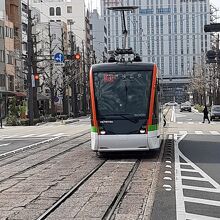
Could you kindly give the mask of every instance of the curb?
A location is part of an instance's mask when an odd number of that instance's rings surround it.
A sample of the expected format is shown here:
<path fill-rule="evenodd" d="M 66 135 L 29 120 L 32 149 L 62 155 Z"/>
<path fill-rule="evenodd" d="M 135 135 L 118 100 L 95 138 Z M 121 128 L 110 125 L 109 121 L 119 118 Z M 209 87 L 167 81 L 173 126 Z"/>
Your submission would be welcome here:
<path fill-rule="evenodd" d="M 72 119 L 74 120 L 62 121 L 61 120 L 61 124 L 68 124 L 72 123 L 77 122 L 80 120 L 78 119 Z"/>

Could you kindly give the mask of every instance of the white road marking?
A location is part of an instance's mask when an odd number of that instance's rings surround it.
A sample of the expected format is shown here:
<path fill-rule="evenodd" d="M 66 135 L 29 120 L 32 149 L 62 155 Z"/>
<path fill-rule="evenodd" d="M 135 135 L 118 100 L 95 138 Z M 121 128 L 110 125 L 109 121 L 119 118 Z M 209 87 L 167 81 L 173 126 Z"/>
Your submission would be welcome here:
<path fill-rule="evenodd" d="M 171 161 L 168 160 L 165 162 L 171 164 Z"/>
<path fill-rule="evenodd" d="M 183 135 L 187 134 L 187 131 L 179 131 L 179 134 Z"/>
<path fill-rule="evenodd" d="M 184 135 L 179 139 L 177 139 L 177 134 L 174 135 L 175 141 L 174 140 L 175 154 L 175 167 L 176 179 L 175 183 L 176 189 L 176 212 L 177 220 L 184 220 L 188 219 L 193 220 L 215 220 L 220 218 L 215 218 L 203 215 L 198 215 L 187 213 L 186 214 L 185 206 L 185 202 L 191 202 L 195 204 L 197 203 L 200 204 L 218 206 L 220 207 L 220 201 L 219 201 L 204 199 L 189 197 L 184 197 L 183 193 L 183 189 L 187 189 L 204 191 L 211 192 L 220 193 L 220 185 L 192 162 L 186 157 L 183 154 L 179 149 L 178 144 L 186 135 Z M 184 179 L 206 181 L 210 183 L 213 187 L 213 188 L 200 187 L 192 186 L 182 185 L 182 180 Z M 202 177 L 195 177 L 183 176 L 181 175 L 181 171 L 186 170 L 189 172 L 192 170 L 188 169 L 181 169 L 180 165 L 182 164 L 186 165 L 190 165 L 193 169 L 193 172 L 197 171 Z M 185 161 L 187 162 L 185 163 L 180 163 L 180 157 Z"/>
<path fill-rule="evenodd" d="M 128 161 L 108 161 L 105 163 L 110 163 L 123 164 L 133 164 L 136 162 Z"/>
<path fill-rule="evenodd" d="M 28 134 L 30 135 L 19 136 L 22 138 L 30 137 L 35 135 L 37 134 Z"/>
<path fill-rule="evenodd" d="M 209 132 L 213 135 L 220 135 L 220 133 L 217 131 L 211 131 Z"/>
<path fill-rule="evenodd" d="M 163 173 L 167 174 L 171 174 L 171 171 L 166 171 Z"/>
<path fill-rule="evenodd" d="M 203 134 L 203 132 L 201 131 L 195 131 L 195 134 Z"/>
<path fill-rule="evenodd" d="M 169 165 L 164 166 L 167 168 L 173 168 Z"/>
<path fill-rule="evenodd" d="M 162 179 L 167 180 L 172 180 L 172 178 L 170 177 L 165 177 Z"/>
<path fill-rule="evenodd" d="M 194 124 L 194 122 L 188 122 L 188 124 Z"/>
<path fill-rule="evenodd" d="M 203 177 L 198 177 L 184 176 L 182 174 L 182 179 L 186 180 L 190 180 L 203 181 L 207 182 L 207 180 Z"/>
<path fill-rule="evenodd" d="M 0 144 L 0 147 L 5 146 L 7 146 L 11 144 L 12 143 L 6 143 L 4 144 Z"/>
<path fill-rule="evenodd" d="M 193 203 L 206 204 L 206 205 L 219 206 L 220 208 L 220 201 L 212 200 L 204 199 L 189 197 L 184 197 L 184 201 Z"/>
<path fill-rule="evenodd" d="M 57 137 L 58 136 L 62 136 L 66 134 L 64 133 L 57 133 L 59 134 L 55 134 L 51 136 Z"/>
<path fill-rule="evenodd" d="M 183 122 L 177 122 L 177 124 L 183 124 Z"/>
<path fill-rule="evenodd" d="M 181 172 L 192 172 L 197 173 L 199 172 L 193 169 L 182 169 L 181 167 Z"/>
<path fill-rule="evenodd" d="M 176 214 L 177 220 L 186 220 L 185 206 L 183 198 L 182 182 L 181 175 L 180 162 L 179 151 L 177 139 L 177 134 L 175 134 L 174 137 L 174 141 L 175 157 L 175 161 L 176 179 L 175 183 L 176 191 Z"/>
<path fill-rule="evenodd" d="M 209 192 L 220 193 L 220 191 L 214 188 L 200 187 L 187 185 L 183 185 L 183 189 L 195 190 L 198 191 Z"/>
<path fill-rule="evenodd" d="M 193 214 L 186 213 L 186 219 L 195 220 L 219 220 L 219 218 L 212 217 L 206 216 L 201 215 Z"/>
<path fill-rule="evenodd" d="M 48 136 L 52 133 L 47 133 L 45 134 L 37 135 L 37 137 L 41 137 Z"/>
<path fill-rule="evenodd" d="M 19 135 L 3 135 L 1 136 L 0 137 L 2 139 L 6 139 L 13 138 Z"/>

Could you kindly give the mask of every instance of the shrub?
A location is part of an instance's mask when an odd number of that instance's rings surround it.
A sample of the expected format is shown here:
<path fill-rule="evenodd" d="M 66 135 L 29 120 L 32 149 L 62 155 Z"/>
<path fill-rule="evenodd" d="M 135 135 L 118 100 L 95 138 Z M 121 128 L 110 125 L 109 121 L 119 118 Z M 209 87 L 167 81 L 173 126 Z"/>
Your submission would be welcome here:
<path fill-rule="evenodd" d="M 198 104 L 197 104 L 193 107 L 196 109 L 201 113 L 202 111 L 203 113 L 204 106 L 202 106 Z"/>

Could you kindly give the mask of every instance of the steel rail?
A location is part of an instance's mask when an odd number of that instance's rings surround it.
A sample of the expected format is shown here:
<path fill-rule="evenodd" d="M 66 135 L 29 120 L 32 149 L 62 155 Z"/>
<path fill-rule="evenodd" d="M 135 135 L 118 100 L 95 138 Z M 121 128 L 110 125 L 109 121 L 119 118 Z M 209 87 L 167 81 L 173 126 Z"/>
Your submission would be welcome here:
<path fill-rule="evenodd" d="M 46 159 L 37 163 L 34 165 L 16 173 L 4 179 L 0 180 L 0 183 L 2 183 L 13 177 L 24 173 L 29 170 L 34 168 L 47 162 L 57 157 L 67 153 L 74 149 L 75 148 L 76 148 L 90 141 L 90 139 L 86 140 L 78 144 L 77 145 L 67 149 L 68 150 L 65 150 L 61 152 Z M 71 141 L 70 139 L 69 141 Z M 66 142 L 68 142 L 67 140 Z"/>
<path fill-rule="evenodd" d="M 29 150 L 33 150 L 37 148 L 37 147 L 41 147 L 44 144 L 49 143 L 53 141 L 61 139 L 63 137 L 60 137 L 56 138 L 52 139 L 54 140 L 48 139 L 52 141 L 48 142 L 42 143 L 38 145 L 34 145 L 17 149 L 17 152 L 15 149 L 15 152 L 10 151 L 9 154 L 5 153 L 5 154 L 2 158 L 0 154 L 0 162 L 1 162 L 9 158 L 12 156 L 18 155 L 18 153 L 23 153 L 28 151 Z M 54 145 L 47 147 L 49 148 L 43 149 L 39 149 L 39 150 L 34 153 L 36 153 L 50 149 L 51 149 L 61 144 L 63 144 L 73 140 L 81 137 L 90 133 L 91 132 L 85 132 L 87 133 L 80 134 L 66 140 L 61 141 L 58 143 L 52 144 Z M 33 155 L 33 152 L 32 152 L 27 155 L 19 158 L 17 159 L 12 160 L 12 161 L 1 164 L 0 165 L 1 167 L 12 163 L 17 161 L 21 159 L 23 159 L 31 155 Z"/>
<path fill-rule="evenodd" d="M 131 182 L 133 177 L 137 170 L 140 164 L 141 159 L 138 159 L 135 163 L 132 169 L 129 173 L 120 189 L 118 193 L 111 204 L 106 212 L 102 218 L 104 220 L 109 220 L 113 219 L 115 212 L 119 204 L 123 198 L 128 187 Z"/>
<path fill-rule="evenodd" d="M 61 197 L 58 201 L 45 212 L 39 217 L 38 216 L 37 220 L 43 220 L 56 210 L 61 204 L 65 202 L 66 198 L 67 199 L 75 193 L 79 188 L 80 187 L 95 173 L 100 169 L 107 160 L 104 160 L 99 164 L 79 182 L 74 186 L 66 193 L 62 196 Z"/>

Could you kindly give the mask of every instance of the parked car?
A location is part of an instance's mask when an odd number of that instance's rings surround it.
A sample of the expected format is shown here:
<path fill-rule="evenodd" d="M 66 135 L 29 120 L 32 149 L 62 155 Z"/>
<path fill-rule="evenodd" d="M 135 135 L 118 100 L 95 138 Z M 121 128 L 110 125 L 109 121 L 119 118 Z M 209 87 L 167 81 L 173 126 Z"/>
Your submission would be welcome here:
<path fill-rule="evenodd" d="M 191 104 L 192 103 L 186 102 L 185 103 L 181 103 L 180 108 L 180 112 L 184 111 L 188 111 L 191 112 L 192 111 Z"/>
<path fill-rule="evenodd" d="M 220 105 L 213 105 L 211 108 L 210 119 L 211 121 L 215 119 L 220 119 Z"/>
<path fill-rule="evenodd" d="M 164 104 L 166 106 L 177 106 L 179 104 L 177 102 L 171 101 Z"/>

